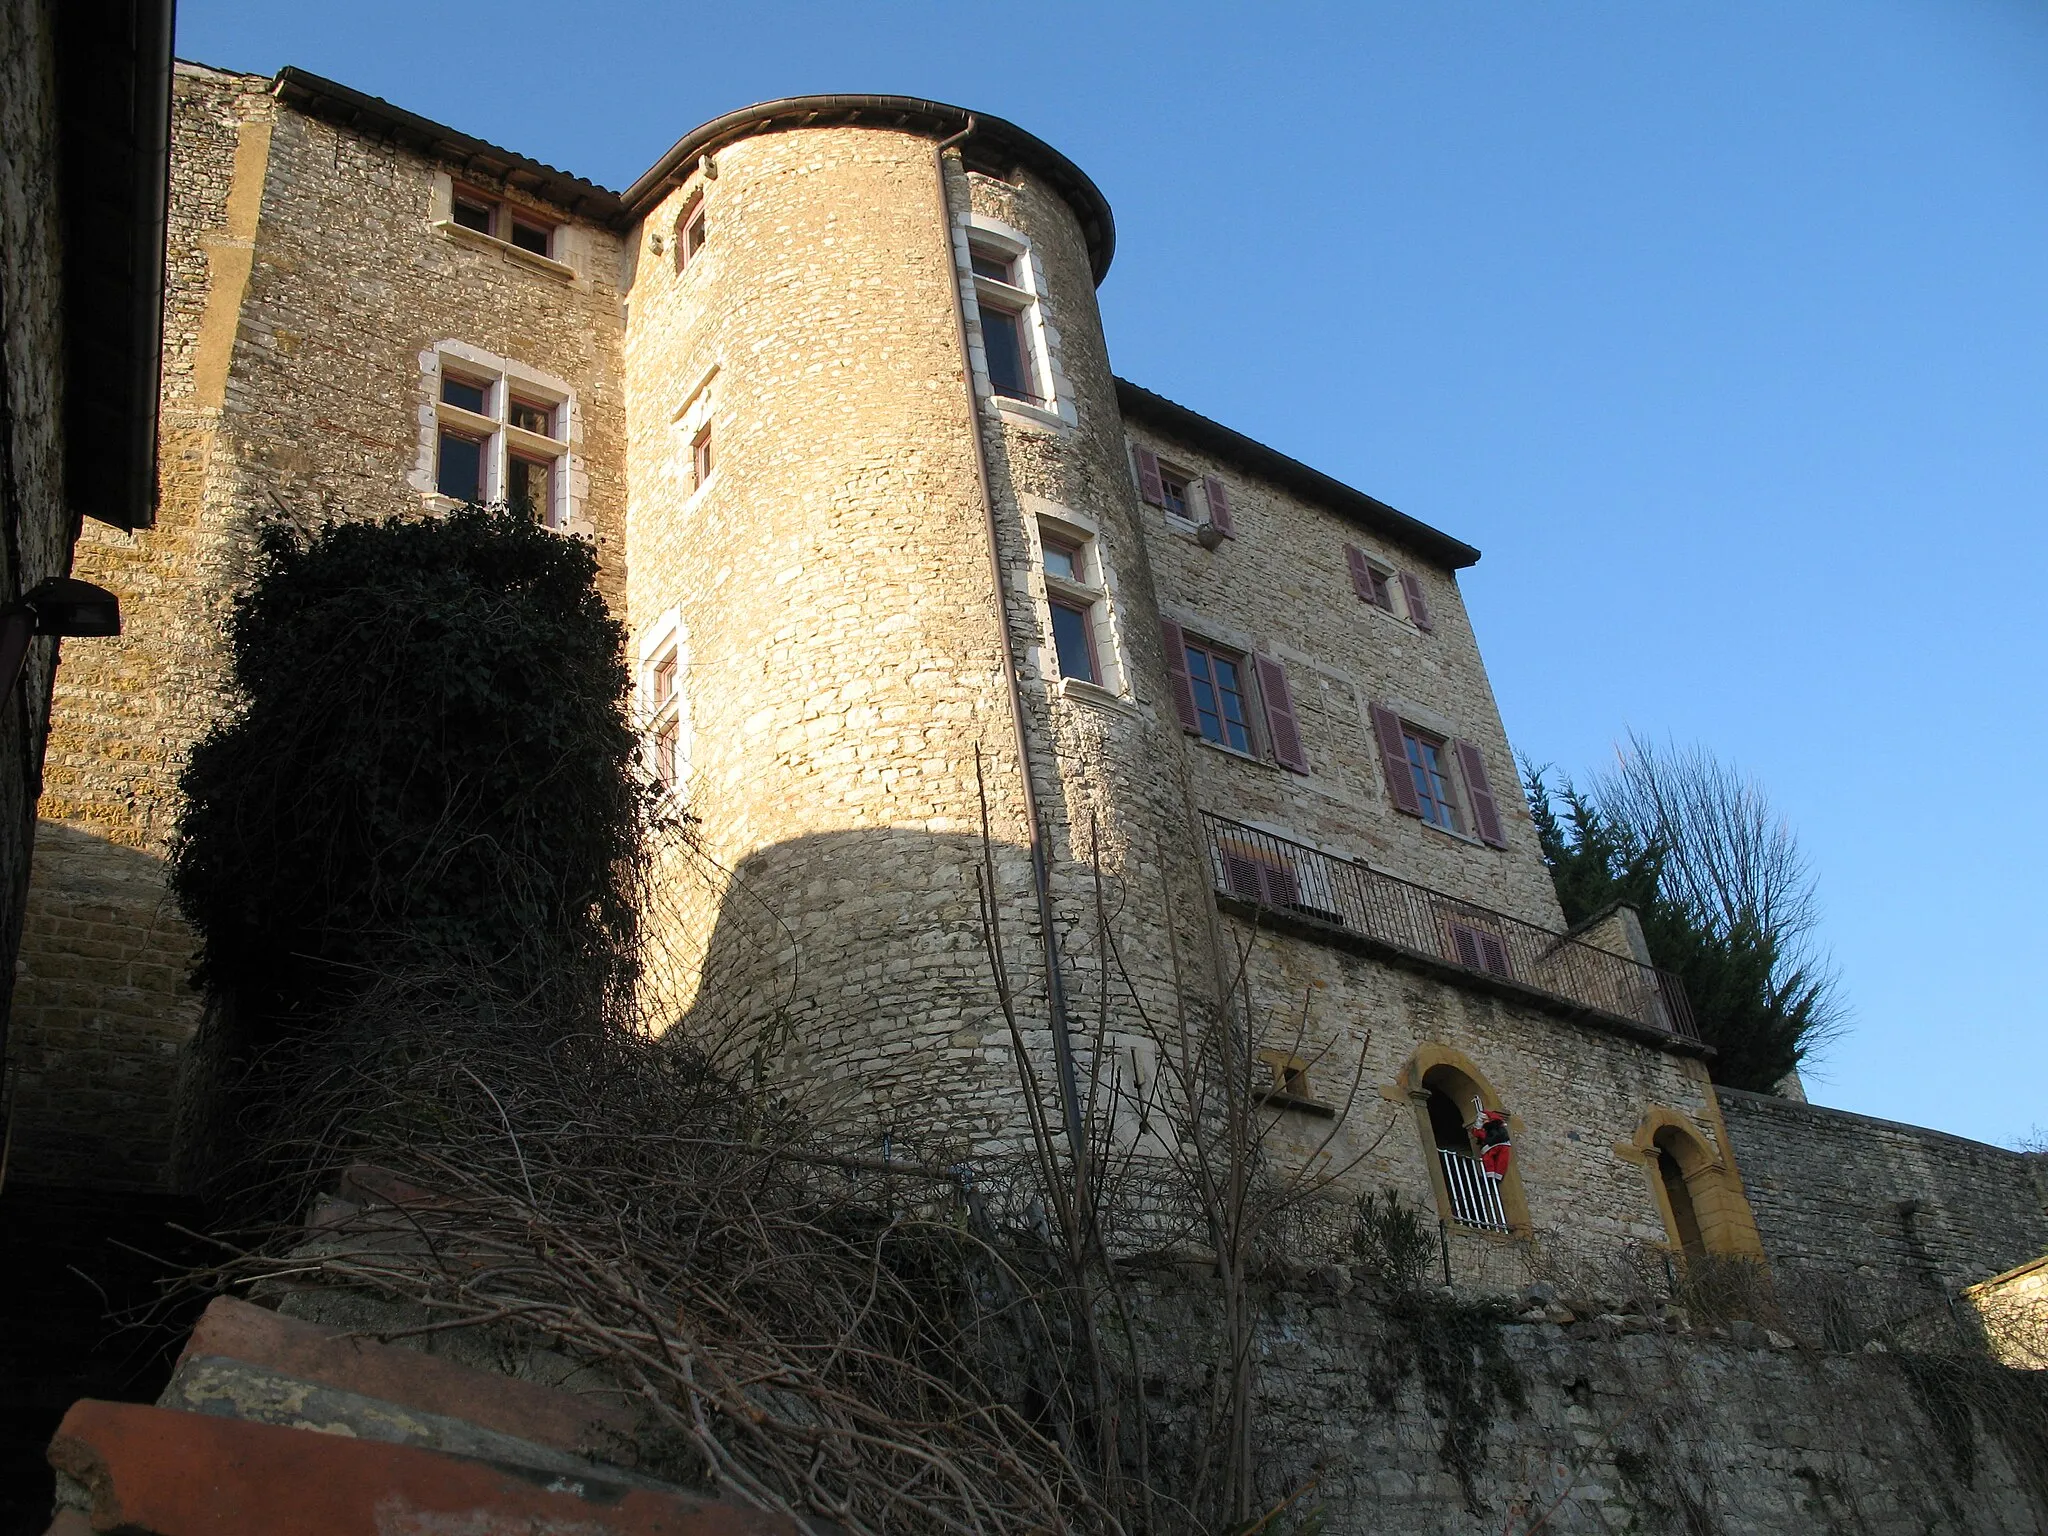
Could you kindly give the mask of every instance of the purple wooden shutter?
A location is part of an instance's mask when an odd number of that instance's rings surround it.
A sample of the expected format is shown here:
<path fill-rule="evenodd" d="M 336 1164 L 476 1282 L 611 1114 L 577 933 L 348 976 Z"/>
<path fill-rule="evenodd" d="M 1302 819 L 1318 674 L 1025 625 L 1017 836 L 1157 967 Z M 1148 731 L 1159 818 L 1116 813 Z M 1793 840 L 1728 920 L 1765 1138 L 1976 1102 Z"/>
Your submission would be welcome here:
<path fill-rule="evenodd" d="M 1174 621 L 1162 619 L 1161 626 L 1165 657 L 1178 720 L 1183 730 L 1192 733 L 1199 733 L 1200 725 L 1187 666 L 1184 635 L 1181 627 Z"/>
<path fill-rule="evenodd" d="M 1212 475 L 1205 477 L 1204 483 L 1211 525 L 1223 536 L 1235 538 L 1227 490 L 1223 481 Z"/>
<path fill-rule="evenodd" d="M 1292 869 L 1284 864 L 1265 865 L 1264 871 L 1268 904 L 1276 908 L 1292 907 L 1300 901 L 1298 883 Z"/>
<path fill-rule="evenodd" d="M 1226 888 L 1230 894 L 1255 902 L 1262 902 L 1265 898 L 1262 864 L 1245 854 L 1226 850 L 1222 855 L 1224 867 Z"/>
<path fill-rule="evenodd" d="M 1370 568 L 1363 551 L 1355 545 L 1346 544 L 1344 548 L 1348 567 L 1355 593 L 1364 602 L 1377 605 Z"/>
<path fill-rule="evenodd" d="M 1453 743 L 1454 752 L 1460 766 L 1477 831 L 1483 841 L 1495 847 L 1507 847 L 1497 802 L 1493 793 L 1482 756 L 1475 744 L 1460 740 Z"/>
<path fill-rule="evenodd" d="M 1152 505 L 1163 507 L 1166 503 L 1157 454 L 1141 446 L 1133 446 L 1138 469 L 1139 487 L 1142 499 Z"/>
<path fill-rule="evenodd" d="M 1429 609 L 1419 579 L 1410 573 L 1403 572 L 1399 578 L 1406 599 L 1410 619 L 1419 630 L 1430 633 L 1434 628 Z"/>
<path fill-rule="evenodd" d="M 1484 970 L 1479 934 L 1472 928 L 1462 923 L 1453 922 L 1450 926 L 1457 962 L 1474 970 Z"/>
<path fill-rule="evenodd" d="M 1477 935 L 1480 946 L 1483 969 L 1500 976 L 1511 977 L 1513 973 L 1508 957 L 1508 953 L 1504 940 L 1495 934 L 1479 931 Z"/>
<path fill-rule="evenodd" d="M 1308 774 L 1309 767 L 1285 674 L 1279 663 L 1271 658 L 1262 655 L 1255 658 L 1262 702 L 1275 762 L 1297 773 Z"/>
<path fill-rule="evenodd" d="M 1399 718 L 1394 712 L 1375 703 L 1370 709 L 1374 730 L 1380 747 L 1390 795 L 1398 809 L 1407 814 L 1421 816 L 1421 804 L 1408 761 Z"/>

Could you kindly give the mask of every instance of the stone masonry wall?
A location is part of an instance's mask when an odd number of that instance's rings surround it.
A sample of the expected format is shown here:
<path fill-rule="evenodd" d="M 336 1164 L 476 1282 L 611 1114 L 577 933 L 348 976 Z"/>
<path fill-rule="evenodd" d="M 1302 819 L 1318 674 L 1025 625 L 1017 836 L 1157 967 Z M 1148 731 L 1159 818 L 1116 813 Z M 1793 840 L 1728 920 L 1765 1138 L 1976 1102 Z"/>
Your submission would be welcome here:
<path fill-rule="evenodd" d="M 1798 1291 L 1801 1276 L 1831 1275 L 1873 1296 L 1942 1300 L 1956 1291 L 2048 1253 L 2048 1160 L 1926 1129 L 1765 1095 L 1722 1089 L 1720 1098 L 1767 1254 L 1780 1275 L 1780 1291 Z"/>
<path fill-rule="evenodd" d="M 1259 1331 L 1255 1452 L 1261 1508 L 1306 1488 L 1299 1508 L 1321 1507 L 1329 1536 L 1440 1536 L 1469 1532 L 1586 1536 L 1669 1531 L 1694 1536 L 1788 1536 L 1799 1532 L 1848 1536 L 2022 1536 L 2048 1525 L 2048 1474 L 2030 1431 L 1991 1411 L 1962 1409 L 1929 1392 L 1921 1366 L 1900 1356 L 1770 1347 L 1762 1329 L 1746 1334 L 1754 1348 L 1700 1332 L 1620 1331 L 1609 1324 L 1511 1324 L 1499 1330 L 1501 1356 L 1485 1365 L 1478 1420 L 1454 1426 L 1418 1371 L 1412 1338 L 1332 1270 L 1336 1284 L 1283 1292 L 1268 1301 Z M 1180 1295 L 1155 1302 L 1152 1339 L 1160 1362 L 1199 1358 L 1208 1317 Z M 1468 1495 L 1444 1446 L 1458 1434 L 1476 1468 Z M 2039 1395 L 2040 1383 L 2022 1375 L 2012 1390 Z M 1522 1406 L 1496 1388 L 1517 1388 Z"/>
<path fill-rule="evenodd" d="M 980 858 L 976 752 L 987 780 L 1006 926 L 1022 955 L 1036 933 L 978 482 L 947 289 L 946 247 L 928 140 L 882 129 L 832 128 L 756 135 L 719 150 L 714 179 L 696 173 L 647 216 L 638 236 L 627 344 L 632 549 L 628 605 L 636 650 L 679 621 L 690 745 L 685 794 L 712 861 L 735 872 L 706 907 L 673 915 L 708 932 L 669 940 L 706 954 L 691 1025 L 748 1037 L 775 1023 L 778 1083 L 850 1122 L 988 1138 L 1008 1121 L 999 1097 L 1016 1079 L 980 944 L 973 872 Z M 683 272 L 675 260 L 678 215 L 701 194 L 710 238 Z M 716 470 L 700 489 L 692 475 L 692 437 L 709 420 Z"/>
<path fill-rule="evenodd" d="M 1454 1283 L 1486 1290 L 1510 1290 L 1535 1278 L 1572 1276 L 1587 1264 L 1604 1272 L 1631 1247 L 1654 1256 L 1673 1245 L 1657 1195 L 1657 1174 L 1634 1143 L 1652 1110 L 1671 1110 L 1724 1163 L 1727 1155 L 1712 1088 L 1699 1061 L 1468 987 L 1232 919 L 1230 939 L 1249 950 L 1245 988 L 1257 1044 L 1304 1058 L 1314 1099 L 1348 1113 L 1335 1120 L 1299 1110 L 1277 1111 L 1272 1145 L 1291 1168 L 1315 1158 L 1339 1178 L 1339 1194 L 1388 1188 L 1447 1223 Z M 1513 1171 L 1532 1231 L 1516 1239 L 1460 1228 L 1441 1205 L 1432 1168 L 1436 1155 L 1426 1119 L 1411 1102 L 1418 1051 L 1428 1066 L 1448 1049 L 1510 1110 L 1515 1150 Z"/>
<path fill-rule="evenodd" d="M 1196 478 L 1215 474 L 1227 484 L 1236 536 L 1205 550 L 1189 525 L 1147 505 L 1144 528 L 1163 611 L 1194 635 L 1277 659 L 1285 669 L 1311 768 L 1305 776 L 1280 768 L 1264 748 L 1256 759 L 1190 736 L 1197 795 L 1206 810 L 1273 831 L 1548 928 L 1562 928 L 1561 914 L 1519 789 L 1516 767 L 1454 573 L 1358 524 L 1134 422 L 1129 437 Z M 1475 743 L 1484 759 L 1508 846 L 1502 850 L 1398 812 L 1390 799 L 1367 708 L 1383 704 L 1421 725 Z M 1425 633 L 1409 620 L 1396 582 L 1396 613 L 1362 602 L 1353 590 L 1344 545 L 1355 545 L 1388 571 L 1414 574 L 1423 586 L 1434 630 Z M 1460 805 L 1464 827 L 1472 828 L 1468 806 Z"/>
<path fill-rule="evenodd" d="M 6 0 L 0 7 L 0 418 L 8 434 L 0 452 L 0 602 L 9 601 L 43 579 L 68 573 L 76 525 L 63 492 L 64 327 L 54 35 L 56 8 L 45 0 Z M 0 975 L 12 974 L 26 900 L 35 799 L 39 790 L 58 641 L 31 640 L 21 686 L 0 711 Z M 0 1045 L 4 1045 L 10 1083 L 19 1069 L 18 1042 L 10 1038 L 5 1002 L 0 1000 Z"/>
<path fill-rule="evenodd" d="M 163 888 L 162 859 L 178 813 L 176 782 L 186 752 L 224 707 L 221 619 L 246 576 L 260 523 L 280 516 L 308 528 L 336 518 L 418 515 L 432 504 L 413 484 L 432 388 L 420 354 L 449 338 L 566 378 L 576 391 L 589 516 L 610 593 L 622 597 L 624 497 L 616 241 L 604 230 L 568 227 L 563 246 L 576 275 L 566 279 L 431 227 L 441 166 L 278 107 L 262 79 L 180 64 L 174 88 L 159 524 L 132 536 L 94 527 L 80 544 L 77 573 L 118 592 L 127 626 L 121 639 L 73 647 L 59 687 L 17 994 L 20 1083 L 16 1177 L 146 1188 L 169 1177 L 178 1053 L 196 1025 L 198 1001 L 185 982 L 192 942 Z"/>

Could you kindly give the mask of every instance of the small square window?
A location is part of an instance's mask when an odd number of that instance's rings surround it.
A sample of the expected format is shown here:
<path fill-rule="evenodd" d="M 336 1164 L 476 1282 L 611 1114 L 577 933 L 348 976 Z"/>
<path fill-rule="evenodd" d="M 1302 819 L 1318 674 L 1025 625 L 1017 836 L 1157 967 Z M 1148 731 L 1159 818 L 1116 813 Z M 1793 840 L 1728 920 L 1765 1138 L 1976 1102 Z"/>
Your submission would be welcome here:
<path fill-rule="evenodd" d="M 1190 498 L 1191 476 L 1162 462 L 1159 470 L 1164 509 L 1170 514 L 1193 521 Z"/>
<path fill-rule="evenodd" d="M 493 233 L 496 208 L 493 202 L 457 193 L 452 204 L 452 221 L 458 225 L 489 236 Z"/>
<path fill-rule="evenodd" d="M 437 476 L 438 494 L 463 502 L 479 502 L 483 497 L 484 442 L 474 437 L 445 429 L 439 434 Z"/>
<path fill-rule="evenodd" d="M 519 248 L 544 257 L 550 256 L 552 231 L 547 227 L 514 218 L 511 222 L 510 243 Z"/>
<path fill-rule="evenodd" d="M 543 404 L 514 398 L 509 403 L 508 416 L 511 425 L 522 430 L 549 437 L 553 436 L 553 408 Z"/>
<path fill-rule="evenodd" d="M 1044 570 L 1049 576 L 1077 584 L 1085 582 L 1085 558 L 1078 547 L 1058 541 L 1047 535 L 1042 544 Z"/>
<path fill-rule="evenodd" d="M 1090 610 L 1082 604 L 1055 599 L 1050 605 L 1057 663 L 1062 677 L 1100 685 Z"/>
<path fill-rule="evenodd" d="M 515 456 L 510 459 L 507 501 L 513 511 L 543 525 L 550 525 L 553 520 L 553 465 L 547 462 Z"/>
<path fill-rule="evenodd" d="M 670 651 L 659 659 L 652 669 L 650 679 L 650 705 L 658 710 L 675 698 L 678 658 L 674 651 Z"/>
<path fill-rule="evenodd" d="M 971 269 L 975 275 L 1015 286 L 1014 281 L 1014 259 L 979 248 L 971 249 Z"/>
<path fill-rule="evenodd" d="M 1363 564 L 1362 572 L 1367 600 L 1377 607 L 1390 613 L 1395 610 L 1390 586 L 1391 572 L 1368 561 Z"/>
<path fill-rule="evenodd" d="M 446 403 L 479 415 L 488 413 L 487 397 L 489 385 L 465 379 L 443 372 L 440 398 Z"/>

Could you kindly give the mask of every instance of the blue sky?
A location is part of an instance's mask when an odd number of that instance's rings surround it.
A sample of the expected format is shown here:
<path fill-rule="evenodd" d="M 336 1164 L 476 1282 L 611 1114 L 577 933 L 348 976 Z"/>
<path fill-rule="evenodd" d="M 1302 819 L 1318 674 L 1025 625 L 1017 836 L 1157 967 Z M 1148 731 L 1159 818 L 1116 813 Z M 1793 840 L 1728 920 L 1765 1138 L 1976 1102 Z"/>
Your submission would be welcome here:
<path fill-rule="evenodd" d="M 2048 1123 L 2048 1013 L 2036 972 L 2048 952 L 2048 715 L 2039 589 L 2048 573 L 2048 7 L 2025 0 L 1773 0 L 1275 5 L 1037 3 L 1007 10 L 906 4 L 298 4 L 181 0 L 180 54 L 254 72 L 294 63 L 618 188 L 692 125 L 750 100 L 807 92 L 876 91 L 935 97 L 1005 115 L 1060 147 L 1096 179 L 1116 210 L 1120 243 L 1101 298 L 1117 371 L 1325 469 L 1485 550 L 1465 585 L 1512 740 L 1536 759 L 1580 775 L 1599 767 L 1625 730 L 1706 743 L 1765 782 L 1812 853 L 1855 1028 L 1811 1077 L 1816 1100 L 2004 1142 Z"/>

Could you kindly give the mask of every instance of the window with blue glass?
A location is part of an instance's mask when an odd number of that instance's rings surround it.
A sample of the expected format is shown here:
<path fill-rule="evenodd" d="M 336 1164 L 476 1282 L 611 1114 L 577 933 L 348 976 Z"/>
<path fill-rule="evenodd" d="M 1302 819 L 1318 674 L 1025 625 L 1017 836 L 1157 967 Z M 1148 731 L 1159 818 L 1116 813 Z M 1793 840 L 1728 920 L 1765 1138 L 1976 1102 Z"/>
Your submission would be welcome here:
<path fill-rule="evenodd" d="M 1087 608 L 1074 602 L 1054 599 L 1049 603 L 1059 672 L 1063 677 L 1096 684 L 1102 682 L 1096 657 L 1091 616 Z"/>
<path fill-rule="evenodd" d="M 1200 734 L 1208 740 L 1250 755 L 1254 750 L 1244 678 L 1243 657 L 1188 640 L 1185 644 L 1186 665 Z"/>
<path fill-rule="evenodd" d="M 483 473 L 486 445 L 484 441 L 443 427 L 439 435 L 437 479 L 437 489 L 441 495 L 463 502 L 479 502 L 484 498 Z"/>
<path fill-rule="evenodd" d="M 1420 805 L 1420 815 L 1425 821 L 1449 831 L 1462 831 L 1444 763 L 1444 742 L 1403 725 L 1402 739 L 1410 773 Z"/>

